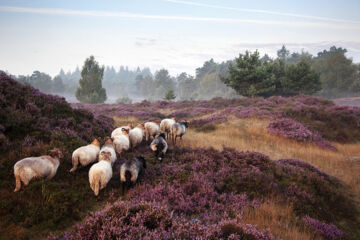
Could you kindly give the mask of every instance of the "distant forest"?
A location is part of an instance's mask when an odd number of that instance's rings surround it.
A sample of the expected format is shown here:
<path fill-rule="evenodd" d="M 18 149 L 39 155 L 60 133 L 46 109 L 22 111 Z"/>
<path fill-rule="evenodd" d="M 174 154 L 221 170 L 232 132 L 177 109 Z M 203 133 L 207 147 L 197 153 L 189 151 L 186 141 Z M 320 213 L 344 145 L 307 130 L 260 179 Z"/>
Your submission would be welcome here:
<path fill-rule="evenodd" d="M 240 96 L 233 89 L 227 86 L 221 81 L 221 77 L 227 77 L 229 65 L 234 63 L 235 60 L 217 63 L 211 58 L 200 67 L 196 69 L 196 75 L 192 76 L 184 72 L 176 76 L 170 76 L 166 69 L 161 69 L 153 73 L 147 68 L 130 69 L 123 66 L 117 69 L 113 67 L 105 67 L 102 83 L 108 97 L 108 102 L 123 101 L 139 101 L 145 99 L 151 101 L 161 100 L 169 90 L 173 90 L 177 100 L 193 100 L 210 99 L 216 97 L 231 98 Z M 271 58 L 266 54 L 261 57 L 261 61 L 267 62 L 276 61 L 283 61 L 287 65 L 296 64 L 303 60 L 310 64 L 311 68 L 320 74 L 321 88 L 315 95 L 331 98 L 336 98 L 350 96 L 360 96 L 360 64 L 353 63 L 352 59 L 345 56 L 347 50 L 343 48 L 334 46 L 327 50 L 320 51 L 316 57 L 305 51 L 299 52 L 289 52 L 284 45 L 279 51 L 278 49 L 276 58 Z M 74 96 L 81 77 L 81 69 L 77 68 L 72 72 L 66 72 L 62 69 L 54 78 L 47 74 L 35 70 L 31 76 L 12 76 L 20 82 L 31 85 L 43 92 L 61 95 L 72 101 L 77 101 Z"/>

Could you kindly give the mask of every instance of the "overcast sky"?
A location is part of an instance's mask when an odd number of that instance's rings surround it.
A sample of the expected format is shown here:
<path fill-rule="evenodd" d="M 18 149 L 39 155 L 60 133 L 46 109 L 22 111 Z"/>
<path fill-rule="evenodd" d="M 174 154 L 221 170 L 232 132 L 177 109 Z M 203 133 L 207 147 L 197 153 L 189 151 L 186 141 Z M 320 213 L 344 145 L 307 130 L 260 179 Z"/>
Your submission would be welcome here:
<path fill-rule="evenodd" d="M 202 66 L 203 62 L 212 58 L 218 62 L 232 59 L 247 49 L 253 51 L 257 48 L 261 54 L 267 53 L 274 57 L 278 48 L 284 43 L 291 52 L 304 50 L 314 54 L 333 45 L 348 48 L 348 56 L 353 57 L 355 62 L 360 62 L 360 0 L 324 0 L 310 1 L 268 0 L 252 1 L 230 0 L 126 0 L 110 1 L 88 0 L 31 0 L 0 0 L 0 69 L 5 70 L 12 74 L 30 75 L 36 69 L 55 76 L 62 67 L 66 71 L 81 67 L 88 56 L 93 55 L 100 64 L 118 67 L 123 64 L 133 68 L 137 66 L 148 67 L 153 71 L 163 68 L 168 69 L 171 75 L 176 75 L 184 71 L 193 75 L 196 68 Z"/>

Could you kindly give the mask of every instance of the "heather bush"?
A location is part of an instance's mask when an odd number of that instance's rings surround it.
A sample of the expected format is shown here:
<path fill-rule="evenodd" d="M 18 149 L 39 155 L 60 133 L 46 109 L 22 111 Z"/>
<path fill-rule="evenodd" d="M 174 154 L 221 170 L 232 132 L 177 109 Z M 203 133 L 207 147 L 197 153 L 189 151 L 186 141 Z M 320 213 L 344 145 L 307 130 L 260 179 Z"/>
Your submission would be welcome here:
<path fill-rule="evenodd" d="M 308 225 L 308 226 L 312 228 L 315 233 L 327 239 L 340 239 L 344 236 L 344 232 L 339 229 L 333 224 L 328 224 L 324 222 L 319 221 L 308 216 L 306 216 L 301 219 Z"/>
<path fill-rule="evenodd" d="M 271 233 L 258 230 L 256 227 L 249 224 L 244 225 L 235 220 L 231 221 L 224 221 L 210 225 L 205 225 L 191 219 L 190 220 L 183 216 L 178 216 L 165 207 L 154 203 L 148 202 L 132 203 L 128 201 L 119 201 L 110 206 L 110 204 L 102 210 L 94 213 L 87 217 L 84 223 L 77 225 L 74 231 L 66 233 L 61 239 L 220 239 L 253 239 L 255 240 L 274 239 Z M 56 236 L 52 235 L 49 239 L 60 239 Z"/>
<path fill-rule="evenodd" d="M 73 231 L 65 233 L 65 239 L 92 239 L 100 236 L 126 238 L 162 239 L 166 238 L 185 239 L 201 238 L 206 239 L 273 239 L 272 234 L 241 221 L 245 208 L 256 208 L 270 196 L 275 196 L 288 204 L 292 204 L 296 215 L 301 218 L 308 216 L 321 221 L 338 223 L 337 227 L 348 234 L 349 239 L 356 238 L 357 219 L 358 215 L 354 202 L 348 192 L 347 188 L 337 179 L 328 175 L 309 164 L 295 159 L 284 159 L 277 162 L 271 160 L 265 155 L 254 152 L 241 152 L 231 149 L 222 150 L 178 148 L 171 151 L 161 165 L 156 160 L 148 155 L 148 167 L 143 178 L 138 185 L 129 190 L 123 199 L 119 199 L 114 205 L 110 205 L 100 212 L 93 213 L 82 223 L 76 226 Z M 142 147 L 139 151 L 146 151 Z"/>
<path fill-rule="evenodd" d="M 336 141 L 343 143 L 352 142 L 356 142 L 360 140 L 360 107 L 344 107 L 334 106 L 324 107 L 302 106 L 302 107 L 286 109 L 285 114 L 286 116 L 295 120 L 309 127 L 309 128 L 319 132 L 323 137 L 329 140 Z"/>
<path fill-rule="evenodd" d="M 286 138 L 293 139 L 298 141 L 307 142 L 313 142 L 320 147 L 336 151 L 337 149 L 333 146 L 327 141 L 323 139 L 319 133 L 310 131 L 308 128 L 301 124 L 291 119 L 281 119 L 270 123 L 267 128 L 270 133 L 282 136 Z"/>
<path fill-rule="evenodd" d="M 82 214 L 96 203 L 89 189 L 87 172 L 88 168 L 81 169 L 75 176 L 68 173 L 71 166 L 71 154 L 73 150 L 92 141 L 95 136 L 102 139 L 110 135 L 113 128 L 113 120 L 104 116 L 96 116 L 85 110 L 75 110 L 62 98 L 42 93 L 31 87 L 19 83 L 2 73 L 0 79 L 0 174 L 1 178 L 0 185 L 1 194 L 0 199 L 0 235 L 6 239 L 13 238 L 16 231 L 21 233 L 18 238 L 30 238 L 38 233 L 65 228 L 75 221 L 81 220 Z M 22 191 L 16 194 L 13 193 L 14 184 L 13 167 L 16 161 L 26 157 L 44 155 L 48 154 L 48 150 L 56 146 L 61 149 L 64 155 L 56 175 L 51 181 L 43 179 L 38 181 L 34 180 Z M 99 200 L 108 198 L 109 192 L 106 192 Z M 12 226 L 18 230 L 7 231 Z"/>

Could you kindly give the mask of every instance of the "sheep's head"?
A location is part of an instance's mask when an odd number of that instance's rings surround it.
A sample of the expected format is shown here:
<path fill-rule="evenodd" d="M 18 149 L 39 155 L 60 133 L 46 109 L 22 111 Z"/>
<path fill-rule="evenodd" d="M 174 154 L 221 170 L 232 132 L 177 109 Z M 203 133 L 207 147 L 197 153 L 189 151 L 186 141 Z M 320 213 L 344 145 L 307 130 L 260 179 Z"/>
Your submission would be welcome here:
<path fill-rule="evenodd" d="M 128 135 L 129 133 L 129 129 L 123 128 L 121 130 L 124 135 Z"/>
<path fill-rule="evenodd" d="M 57 148 L 52 149 L 49 153 L 49 154 L 51 157 L 60 159 L 63 158 L 63 153 Z"/>
<path fill-rule="evenodd" d="M 106 151 L 102 152 L 101 153 L 99 156 L 99 161 L 103 160 L 107 161 L 111 161 L 111 153 L 109 152 L 104 152 Z"/>
<path fill-rule="evenodd" d="M 153 120 L 153 122 L 159 125 L 160 125 L 161 121 L 159 120 Z"/>
<path fill-rule="evenodd" d="M 130 128 L 128 129 L 133 129 L 135 127 L 133 126 L 135 125 L 131 124 L 126 125 Z"/>
<path fill-rule="evenodd" d="M 96 146 L 100 147 L 100 143 L 98 139 L 96 138 L 95 137 L 91 144 L 95 145 Z"/>
<path fill-rule="evenodd" d="M 137 125 L 137 128 L 144 129 L 145 128 L 144 123 L 141 123 Z"/>
<path fill-rule="evenodd" d="M 105 142 L 105 145 L 113 145 L 112 139 L 108 137 L 107 138 Z"/>
<path fill-rule="evenodd" d="M 181 122 L 186 128 L 188 128 L 189 122 L 186 120 L 185 120 Z"/>

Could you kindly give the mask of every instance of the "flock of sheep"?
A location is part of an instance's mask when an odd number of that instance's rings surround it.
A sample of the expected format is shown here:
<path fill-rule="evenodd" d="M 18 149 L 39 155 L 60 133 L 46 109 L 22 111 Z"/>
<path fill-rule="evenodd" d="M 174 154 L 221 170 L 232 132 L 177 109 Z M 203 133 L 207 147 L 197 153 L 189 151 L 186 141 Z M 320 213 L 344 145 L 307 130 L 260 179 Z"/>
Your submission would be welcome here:
<path fill-rule="evenodd" d="M 86 166 L 98 160 L 98 162 L 92 165 L 89 171 L 89 180 L 90 186 L 96 196 L 100 193 L 98 192 L 105 187 L 112 177 L 113 173 L 112 167 L 118 157 L 120 157 L 131 148 L 133 149 L 142 142 L 145 136 L 146 143 L 151 140 L 150 148 L 161 162 L 168 148 L 166 140 L 170 138 L 175 146 L 177 137 L 181 139 L 185 133 L 188 126 L 188 121 L 176 122 L 174 117 L 160 121 L 153 121 L 140 124 L 135 127 L 131 125 L 119 127 L 112 132 L 111 137 L 107 139 L 104 145 L 100 149 L 100 142 L 95 138 L 91 144 L 81 147 L 75 150 L 72 155 L 72 162 L 73 166 L 69 172 L 74 172 L 80 163 L 81 166 Z M 60 164 L 60 159 L 64 156 L 59 149 L 55 148 L 46 156 L 24 158 L 14 164 L 14 173 L 16 186 L 14 192 L 21 190 L 21 182 L 26 186 L 33 179 L 46 177 L 48 179 L 52 179 L 55 175 Z M 146 159 L 141 156 L 126 160 L 120 167 L 120 180 L 123 186 L 129 186 L 135 183 L 138 177 L 146 167 Z"/>

